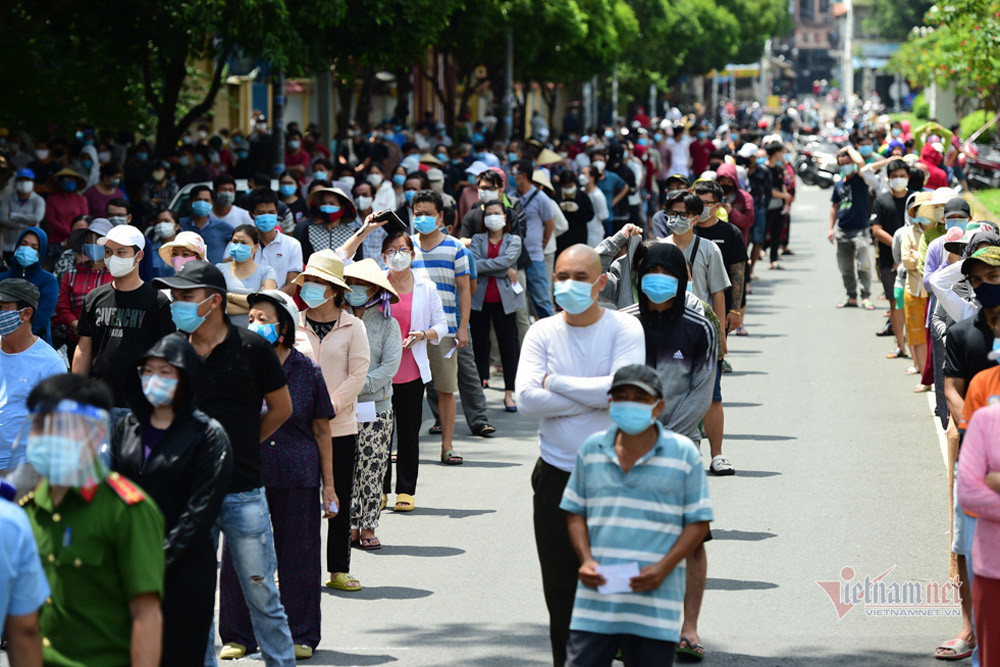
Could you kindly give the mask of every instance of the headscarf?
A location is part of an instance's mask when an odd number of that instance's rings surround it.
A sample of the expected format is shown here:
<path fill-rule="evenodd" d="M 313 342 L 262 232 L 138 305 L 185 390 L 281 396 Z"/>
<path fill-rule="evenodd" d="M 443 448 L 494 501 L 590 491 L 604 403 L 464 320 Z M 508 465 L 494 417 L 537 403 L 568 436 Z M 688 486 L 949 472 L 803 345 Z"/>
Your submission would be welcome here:
<path fill-rule="evenodd" d="M 633 258 L 632 275 L 634 276 L 641 322 L 644 330 L 647 363 L 655 364 L 659 347 L 664 340 L 668 337 L 683 314 L 686 307 L 686 295 L 688 279 L 688 267 L 682 251 L 675 245 L 660 241 L 646 241 L 638 247 Z M 670 307 L 664 311 L 651 311 L 649 299 L 641 289 L 642 278 L 655 267 L 661 267 L 678 279 L 677 292 Z"/>
<path fill-rule="evenodd" d="M 96 148 L 92 145 L 85 145 L 81 150 L 81 155 L 86 154 L 91 158 L 92 164 L 90 171 L 84 176 L 87 180 L 87 187 L 95 185 L 100 179 L 100 175 L 99 170 L 100 166 Z"/>

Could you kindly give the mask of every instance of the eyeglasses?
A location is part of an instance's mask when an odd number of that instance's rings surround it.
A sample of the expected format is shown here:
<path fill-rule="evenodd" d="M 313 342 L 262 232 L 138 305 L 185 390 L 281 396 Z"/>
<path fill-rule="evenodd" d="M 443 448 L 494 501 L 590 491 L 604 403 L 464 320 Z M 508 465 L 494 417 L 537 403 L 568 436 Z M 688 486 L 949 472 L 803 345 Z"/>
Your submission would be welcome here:
<path fill-rule="evenodd" d="M 412 251 L 407 248 L 402 248 L 400 249 L 389 250 L 385 253 L 387 257 L 393 257 L 397 255 L 402 255 L 407 256 L 412 254 Z"/>

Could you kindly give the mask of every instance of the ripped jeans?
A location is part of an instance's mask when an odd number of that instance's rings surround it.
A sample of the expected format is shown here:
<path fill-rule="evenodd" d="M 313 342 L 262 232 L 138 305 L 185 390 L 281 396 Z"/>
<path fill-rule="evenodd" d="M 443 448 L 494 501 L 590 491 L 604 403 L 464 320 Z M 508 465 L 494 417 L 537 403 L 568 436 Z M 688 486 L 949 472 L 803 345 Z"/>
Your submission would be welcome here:
<path fill-rule="evenodd" d="M 254 632 L 266 665 L 292 667 L 295 663 L 293 644 L 287 619 L 275 581 L 277 561 L 269 512 L 263 487 L 251 491 L 227 494 L 223 500 L 218 519 L 212 531 L 217 543 L 219 529 L 224 534 L 245 600 L 249 609 Z M 206 667 L 216 667 L 214 628 L 213 623 L 205 663 Z"/>

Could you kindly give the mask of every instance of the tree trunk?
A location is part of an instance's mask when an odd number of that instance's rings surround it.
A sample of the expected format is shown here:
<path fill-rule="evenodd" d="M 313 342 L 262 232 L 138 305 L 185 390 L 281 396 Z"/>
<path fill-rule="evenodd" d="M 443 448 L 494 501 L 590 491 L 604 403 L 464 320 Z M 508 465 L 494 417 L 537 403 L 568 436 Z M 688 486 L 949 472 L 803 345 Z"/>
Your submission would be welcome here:
<path fill-rule="evenodd" d="M 344 80 L 338 77 L 336 82 L 337 88 L 338 109 L 336 116 L 336 126 L 334 135 L 338 141 L 343 140 L 346 135 L 348 125 L 350 124 L 350 109 L 354 86 L 354 79 L 352 78 L 345 82 Z"/>
<path fill-rule="evenodd" d="M 359 125 L 363 133 L 368 133 L 371 128 L 370 116 L 372 105 L 373 90 L 375 79 L 375 69 L 372 67 L 367 67 L 363 70 L 362 77 L 362 83 L 357 107 L 355 115 L 355 120 Z"/>
<path fill-rule="evenodd" d="M 412 69 L 409 67 L 402 67 L 394 72 L 396 83 L 397 103 L 393 115 L 393 121 L 395 125 L 407 126 L 407 119 L 410 114 L 409 103 L 409 96 L 412 90 Z"/>

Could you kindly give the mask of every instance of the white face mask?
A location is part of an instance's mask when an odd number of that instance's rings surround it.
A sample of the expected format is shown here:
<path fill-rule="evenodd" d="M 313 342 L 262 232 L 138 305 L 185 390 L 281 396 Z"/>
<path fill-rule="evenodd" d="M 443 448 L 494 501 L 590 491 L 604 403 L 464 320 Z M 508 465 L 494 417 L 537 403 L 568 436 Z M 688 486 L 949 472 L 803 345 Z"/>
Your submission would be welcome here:
<path fill-rule="evenodd" d="M 340 179 L 343 183 L 347 185 L 350 190 L 355 184 L 355 176 L 345 176 Z"/>
<path fill-rule="evenodd" d="M 498 190 L 479 189 L 479 199 L 484 202 L 496 200 L 498 199 Z"/>
<path fill-rule="evenodd" d="M 575 187 L 563 188 L 562 193 L 564 197 L 569 198 L 573 198 L 577 192 L 577 188 Z"/>
<path fill-rule="evenodd" d="M 908 185 L 908 178 L 895 178 L 889 179 L 890 188 L 895 191 L 902 191 L 907 189 Z"/>
<path fill-rule="evenodd" d="M 387 257 L 386 262 L 387 266 L 394 271 L 400 272 L 405 270 L 410 267 L 411 264 L 412 254 L 398 252 Z"/>
<path fill-rule="evenodd" d="M 504 215 L 500 214 L 493 214 L 484 216 L 484 223 L 487 229 L 491 231 L 498 231 L 504 228 L 506 221 Z"/>
<path fill-rule="evenodd" d="M 383 177 L 379 174 L 372 173 L 367 176 L 367 181 L 374 187 L 379 187 L 383 180 Z"/>
<path fill-rule="evenodd" d="M 175 225 L 173 222 L 165 221 L 156 224 L 155 229 L 157 235 L 162 239 L 168 239 L 175 235 Z"/>
<path fill-rule="evenodd" d="M 38 160 L 46 160 L 49 156 L 49 150 L 45 149 L 39 149 L 35 151 Z"/>
<path fill-rule="evenodd" d="M 597 160 L 592 162 L 592 166 L 593 166 L 597 169 L 602 172 L 604 171 L 606 166 L 606 162 L 602 160 Z"/>
<path fill-rule="evenodd" d="M 585 186 L 589 184 L 590 182 L 590 178 L 585 174 L 580 174 L 578 178 L 578 181 L 581 186 Z"/>
<path fill-rule="evenodd" d="M 25 194 L 32 192 L 34 187 L 33 181 L 26 180 L 16 181 L 16 189 L 18 193 Z"/>
<path fill-rule="evenodd" d="M 128 223 L 128 218 L 125 216 L 112 216 L 107 218 L 110 223 L 114 226 L 124 225 Z"/>
<path fill-rule="evenodd" d="M 370 209 L 372 205 L 373 199 L 372 197 L 362 196 L 357 198 L 355 202 L 358 210 L 362 211 Z"/>
<path fill-rule="evenodd" d="M 99 162 L 104 163 L 110 162 L 111 158 L 111 153 L 107 151 L 102 151 L 98 153 L 98 158 Z"/>
<path fill-rule="evenodd" d="M 105 259 L 105 263 L 110 274 L 115 278 L 124 276 L 132 272 L 136 265 L 134 257 L 127 258 L 112 256 Z"/>

